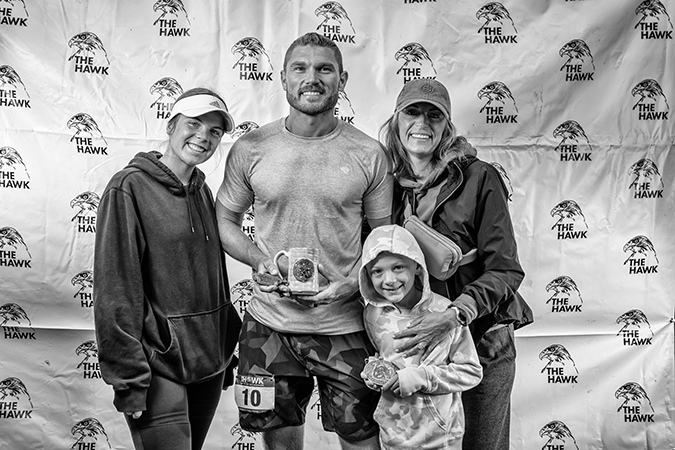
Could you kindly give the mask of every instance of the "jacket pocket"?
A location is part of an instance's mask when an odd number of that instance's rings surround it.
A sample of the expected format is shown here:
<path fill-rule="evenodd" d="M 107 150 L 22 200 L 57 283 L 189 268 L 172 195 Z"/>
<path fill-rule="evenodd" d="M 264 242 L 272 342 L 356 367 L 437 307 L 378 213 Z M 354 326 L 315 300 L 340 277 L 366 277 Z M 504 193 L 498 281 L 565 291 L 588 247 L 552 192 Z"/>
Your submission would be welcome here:
<path fill-rule="evenodd" d="M 196 313 L 168 316 L 167 321 L 170 334 L 170 346 L 164 351 L 154 350 L 150 358 L 152 368 L 170 378 L 182 383 L 193 383 L 209 377 L 223 370 L 231 359 L 237 340 L 241 324 L 240 318 L 230 302 L 212 310 Z"/>

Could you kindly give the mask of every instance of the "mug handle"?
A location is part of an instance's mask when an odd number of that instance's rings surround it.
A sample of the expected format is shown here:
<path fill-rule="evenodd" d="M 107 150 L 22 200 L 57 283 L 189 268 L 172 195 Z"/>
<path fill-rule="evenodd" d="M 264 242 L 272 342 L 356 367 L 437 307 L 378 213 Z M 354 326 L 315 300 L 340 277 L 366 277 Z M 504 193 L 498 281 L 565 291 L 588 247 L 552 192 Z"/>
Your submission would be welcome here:
<path fill-rule="evenodd" d="M 283 278 L 281 270 L 278 264 L 278 260 L 281 256 L 285 256 L 289 258 L 288 252 L 284 250 L 281 250 L 274 256 L 273 261 L 274 265 L 275 265 L 280 276 Z"/>

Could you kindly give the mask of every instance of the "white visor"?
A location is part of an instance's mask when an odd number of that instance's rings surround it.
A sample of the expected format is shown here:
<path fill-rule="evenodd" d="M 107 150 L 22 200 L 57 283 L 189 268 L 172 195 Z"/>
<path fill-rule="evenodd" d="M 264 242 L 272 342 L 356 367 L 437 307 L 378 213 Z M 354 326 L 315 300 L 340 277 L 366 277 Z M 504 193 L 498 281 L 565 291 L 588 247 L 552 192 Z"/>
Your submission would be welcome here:
<path fill-rule="evenodd" d="M 194 118 L 210 112 L 219 112 L 223 116 L 225 123 L 225 132 L 230 133 L 234 130 L 235 126 L 234 120 L 228 111 L 225 103 L 216 97 L 208 94 L 200 94 L 180 99 L 173 104 L 170 117 L 167 119 L 170 120 L 179 114 Z"/>

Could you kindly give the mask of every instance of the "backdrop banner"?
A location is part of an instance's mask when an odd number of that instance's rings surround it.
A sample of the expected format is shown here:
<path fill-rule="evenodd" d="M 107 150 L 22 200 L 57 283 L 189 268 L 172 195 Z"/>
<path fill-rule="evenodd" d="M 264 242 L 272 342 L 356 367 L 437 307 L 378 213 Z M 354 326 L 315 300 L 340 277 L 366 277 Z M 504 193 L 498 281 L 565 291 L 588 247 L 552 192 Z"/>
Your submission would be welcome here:
<path fill-rule="evenodd" d="M 535 313 L 535 323 L 516 332 L 517 376 L 513 393 L 511 449 L 675 449 L 674 309 L 675 125 L 669 106 L 675 103 L 674 0 L 366 0 L 242 0 L 50 0 L 0 0 L 0 449 L 131 449 L 131 439 L 123 415 L 114 410 L 112 388 L 101 380 L 93 324 L 93 257 L 98 201 L 109 179 L 138 152 L 166 146 L 166 119 L 176 98 L 187 89 L 204 85 L 223 95 L 237 124 L 216 155 L 202 167 L 214 192 L 222 181 L 225 157 L 237 137 L 289 113 L 280 78 L 284 54 L 292 40 L 314 30 L 338 43 L 349 79 L 334 114 L 374 137 L 393 110 L 396 96 L 404 83 L 420 77 L 435 78 L 449 87 L 457 129 L 504 177 L 525 277 L 520 291 Z M 261 437 L 240 429 L 232 391 L 225 391 L 205 449 L 261 450 Z M 307 411 L 306 448 L 339 449 L 337 437 L 321 428 L 321 407 L 315 392 Z M 251 297 L 251 270 L 228 258 L 232 300 L 242 315 Z M 254 212 L 245 217 L 244 230 L 255 238 Z"/>

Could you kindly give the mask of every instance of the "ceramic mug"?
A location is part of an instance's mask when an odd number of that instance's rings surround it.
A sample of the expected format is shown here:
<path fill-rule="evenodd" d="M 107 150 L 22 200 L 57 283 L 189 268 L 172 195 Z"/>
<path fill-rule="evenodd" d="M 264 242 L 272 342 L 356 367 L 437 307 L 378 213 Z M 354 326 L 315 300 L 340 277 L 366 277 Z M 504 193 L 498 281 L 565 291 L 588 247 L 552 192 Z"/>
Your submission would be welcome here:
<path fill-rule="evenodd" d="M 278 252 L 275 256 L 273 262 L 281 274 L 278 261 L 281 256 L 286 256 L 288 259 L 288 285 L 292 294 L 305 295 L 313 295 L 318 293 L 318 249 L 310 248 L 291 248 L 287 251 L 283 250 Z"/>

